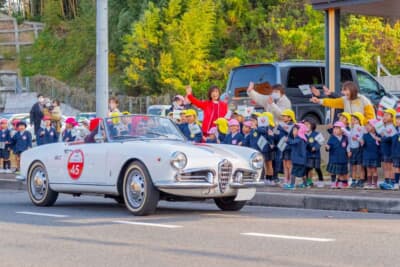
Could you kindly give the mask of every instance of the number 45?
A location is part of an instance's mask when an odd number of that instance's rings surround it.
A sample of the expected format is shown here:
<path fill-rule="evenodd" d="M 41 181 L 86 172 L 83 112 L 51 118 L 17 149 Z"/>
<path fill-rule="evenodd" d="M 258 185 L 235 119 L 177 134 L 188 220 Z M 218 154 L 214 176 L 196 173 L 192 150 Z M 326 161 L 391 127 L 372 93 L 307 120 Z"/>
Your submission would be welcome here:
<path fill-rule="evenodd" d="M 74 164 L 70 170 L 70 173 L 74 175 L 78 175 L 80 172 L 80 166 L 75 164 Z"/>

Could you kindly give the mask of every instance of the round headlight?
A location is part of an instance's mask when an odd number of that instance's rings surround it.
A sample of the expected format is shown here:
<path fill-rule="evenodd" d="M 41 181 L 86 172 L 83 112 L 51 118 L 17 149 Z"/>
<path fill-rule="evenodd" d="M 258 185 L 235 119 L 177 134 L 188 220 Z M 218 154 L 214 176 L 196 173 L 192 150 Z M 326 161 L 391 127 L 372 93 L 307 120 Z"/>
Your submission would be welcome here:
<path fill-rule="evenodd" d="M 187 158 L 185 154 L 181 152 L 174 152 L 171 156 L 171 161 L 170 159 L 171 166 L 177 169 L 182 169 L 186 167 L 187 162 Z"/>
<path fill-rule="evenodd" d="M 251 157 L 250 158 L 250 165 L 251 165 L 253 169 L 259 169 L 263 168 L 264 164 L 264 158 L 261 153 L 253 153 Z"/>

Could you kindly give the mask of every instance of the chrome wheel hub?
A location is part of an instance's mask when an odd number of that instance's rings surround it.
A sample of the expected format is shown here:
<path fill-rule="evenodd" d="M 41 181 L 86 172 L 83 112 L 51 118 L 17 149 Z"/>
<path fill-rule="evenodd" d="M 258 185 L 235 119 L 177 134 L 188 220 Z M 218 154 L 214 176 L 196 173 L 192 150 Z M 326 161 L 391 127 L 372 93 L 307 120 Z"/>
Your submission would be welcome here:
<path fill-rule="evenodd" d="M 46 173 L 42 167 L 37 167 L 32 174 L 32 178 L 30 184 L 32 195 L 36 200 L 40 200 L 44 197 L 45 197 L 47 189 L 47 178 Z"/>
<path fill-rule="evenodd" d="M 145 178 L 144 178 L 142 173 L 138 170 L 134 170 L 129 173 L 129 176 L 127 180 L 126 192 L 127 198 L 131 206 L 135 208 L 139 208 L 143 203 L 145 196 Z"/>

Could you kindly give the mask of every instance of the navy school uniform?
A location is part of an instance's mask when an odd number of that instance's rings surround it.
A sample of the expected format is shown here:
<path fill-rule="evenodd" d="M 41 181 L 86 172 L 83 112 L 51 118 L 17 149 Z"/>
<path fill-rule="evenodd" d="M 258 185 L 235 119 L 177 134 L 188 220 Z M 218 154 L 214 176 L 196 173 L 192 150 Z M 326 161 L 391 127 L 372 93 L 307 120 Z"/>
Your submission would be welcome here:
<path fill-rule="evenodd" d="M 183 125 L 182 123 L 182 128 L 181 128 L 183 133 L 188 140 L 194 142 L 199 143 L 202 141 L 202 137 L 203 137 L 201 129 L 199 125 L 195 124 L 189 125 L 191 124 L 185 123 Z"/>
<path fill-rule="evenodd" d="M 206 143 L 213 144 L 217 144 L 217 140 L 219 140 L 217 138 L 213 139 L 207 138 L 206 141 Z"/>
<path fill-rule="evenodd" d="M 223 144 L 226 136 L 226 134 L 222 133 L 218 130 L 218 140 L 220 144 Z"/>
<path fill-rule="evenodd" d="M 363 166 L 366 167 L 374 168 L 376 167 L 380 167 L 381 158 L 380 151 L 381 153 L 380 145 L 381 144 L 377 143 L 370 133 L 365 133 L 362 138 L 364 142 L 363 147 Z"/>
<path fill-rule="evenodd" d="M 307 161 L 306 166 L 309 168 L 316 169 L 320 169 L 321 161 L 321 154 L 320 150 L 321 146 L 315 139 L 315 137 L 319 135 L 320 133 L 316 131 L 312 131 L 310 134 L 306 134 L 307 142 L 307 157 L 306 155 Z"/>
<path fill-rule="evenodd" d="M 65 129 L 62 134 L 62 141 L 65 142 L 71 142 L 75 141 L 76 136 L 73 134 L 73 130 L 71 128 L 71 130 L 69 129 Z"/>
<path fill-rule="evenodd" d="M 247 146 L 251 148 L 255 149 L 259 151 L 263 154 L 266 161 L 270 161 L 274 160 L 274 147 L 275 143 L 274 136 L 268 134 L 268 130 L 272 130 L 272 128 L 270 127 L 258 127 L 257 129 L 253 129 L 249 135 L 248 134 Z M 261 137 L 265 138 L 266 142 L 267 142 L 263 148 L 259 147 L 258 143 Z"/>
<path fill-rule="evenodd" d="M 20 155 L 23 152 L 32 147 L 32 137 L 31 133 L 25 130 L 24 132 L 16 132 L 12 139 L 13 148 L 14 152 L 16 155 Z"/>
<path fill-rule="evenodd" d="M 294 123 L 293 122 L 289 122 L 287 125 L 287 126 L 280 124 L 278 125 L 275 136 L 275 143 L 278 144 L 281 139 L 288 136 L 291 130 L 290 130 L 294 125 Z M 290 155 L 291 157 L 290 146 L 287 146 L 284 151 L 281 151 L 278 149 L 279 158 L 282 160 L 291 160 Z"/>
<path fill-rule="evenodd" d="M 0 150 L 0 158 L 2 158 L 8 160 L 10 156 L 11 138 L 10 130 L 8 129 L 0 130 L 0 141 L 2 144 Z"/>
<path fill-rule="evenodd" d="M 244 139 L 243 135 L 239 132 L 238 132 L 235 134 L 230 133 L 225 137 L 224 142 L 224 144 L 236 145 L 240 145 L 238 144 L 243 143 Z"/>
<path fill-rule="evenodd" d="M 392 155 L 393 165 L 395 168 L 400 168 L 400 129 L 397 129 L 397 134 L 395 134 L 392 138 L 392 144 L 391 151 Z"/>
<path fill-rule="evenodd" d="M 329 147 L 329 162 L 327 167 L 327 171 L 331 173 L 331 174 L 344 175 L 348 173 L 348 158 L 347 151 L 348 141 L 347 137 L 343 135 L 340 139 L 336 136 L 332 135 L 329 139 L 327 143 Z"/>
<path fill-rule="evenodd" d="M 380 150 L 381 148 L 381 160 L 384 162 L 391 163 L 392 161 L 392 136 L 382 136 L 381 139 Z M 393 125 L 389 125 L 385 127 L 385 129 L 391 131 L 396 131 L 395 127 Z"/>
<path fill-rule="evenodd" d="M 40 128 L 39 133 L 39 135 L 37 139 L 37 145 L 43 145 L 52 143 L 56 143 L 58 140 L 58 136 L 55 128 L 53 127 L 49 127 L 51 128 Z"/>
<path fill-rule="evenodd" d="M 306 172 L 307 154 L 307 142 L 298 136 L 294 137 L 296 138 L 289 137 L 288 141 L 287 142 L 290 149 L 292 165 L 292 170 L 291 174 L 295 177 L 304 177 Z"/>

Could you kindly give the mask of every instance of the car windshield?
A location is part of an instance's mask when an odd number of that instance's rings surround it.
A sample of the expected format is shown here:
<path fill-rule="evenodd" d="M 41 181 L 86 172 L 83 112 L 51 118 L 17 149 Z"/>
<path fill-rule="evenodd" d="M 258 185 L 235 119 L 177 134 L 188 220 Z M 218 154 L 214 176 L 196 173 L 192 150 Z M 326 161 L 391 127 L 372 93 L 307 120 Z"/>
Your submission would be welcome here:
<path fill-rule="evenodd" d="M 155 139 L 178 140 L 184 141 L 186 139 L 184 137 L 177 127 L 170 119 L 162 117 L 148 115 L 123 115 L 116 117 L 109 118 L 105 119 L 107 127 L 106 127 L 110 141 L 117 141 L 133 139 Z"/>

